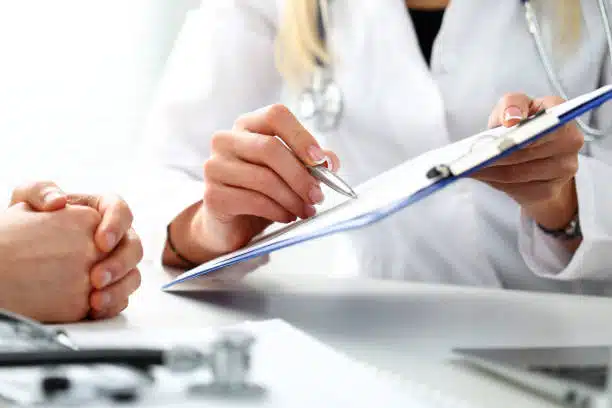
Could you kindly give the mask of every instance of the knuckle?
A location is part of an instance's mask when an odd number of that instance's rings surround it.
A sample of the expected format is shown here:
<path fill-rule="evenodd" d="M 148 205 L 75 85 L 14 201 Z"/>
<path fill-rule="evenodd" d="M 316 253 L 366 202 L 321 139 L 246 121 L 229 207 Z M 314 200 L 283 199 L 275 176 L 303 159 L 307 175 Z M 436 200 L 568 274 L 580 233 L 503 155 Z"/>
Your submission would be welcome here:
<path fill-rule="evenodd" d="M 133 292 L 140 288 L 142 281 L 142 277 L 140 272 L 139 269 L 134 269 L 134 275 Z"/>
<path fill-rule="evenodd" d="M 253 115 L 253 113 L 245 113 L 247 114 L 242 114 L 239 116 L 237 118 L 234 122 L 234 128 L 241 129 L 245 129 L 250 121 Z M 225 132 L 219 132 L 220 137 L 221 136 L 226 136 Z"/>
<path fill-rule="evenodd" d="M 144 255 L 144 250 L 141 238 L 135 230 L 131 229 L 129 234 L 130 238 L 137 249 L 138 257 L 141 260 Z"/>
<path fill-rule="evenodd" d="M 97 227 L 101 221 L 102 217 L 99 212 L 92 208 L 88 207 L 75 207 L 79 209 L 79 213 L 82 221 L 85 226 L 90 227 Z"/>
<path fill-rule="evenodd" d="M 120 313 L 124 311 L 128 308 L 129 304 L 129 298 L 126 298 L 121 304 L 118 310 L 118 313 Z"/>
<path fill-rule="evenodd" d="M 32 191 L 38 188 L 39 188 L 40 182 L 27 182 L 17 187 L 14 191 L 15 194 L 24 194 L 24 193 Z"/>
<path fill-rule="evenodd" d="M 578 158 L 575 156 L 567 156 L 569 157 L 565 157 L 560 160 L 561 170 L 562 168 L 563 173 L 570 175 L 575 175 L 578 170 Z"/>
<path fill-rule="evenodd" d="M 523 94 L 514 92 L 509 92 L 511 93 L 505 93 L 502 97 L 498 103 L 504 107 L 506 107 L 512 105 L 514 105 L 522 99 L 527 99 L 527 96 Z"/>
<path fill-rule="evenodd" d="M 577 152 L 581 150 L 585 143 L 584 136 L 576 127 L 572 127 L 570 131 L 567 132 L 568 136 L 567 135 L 569 147 L 573 150 Z"/>
<path fill-rule="evenodd" d="M 204 190 L 203 198 L 203 202 L 206 207 L 211 210 L 216 211 L 223 208 L 223 205 L 221 195 L 221 189 L 217 185 L 211 184 L 206 184 Z"/>
<path fill-rule="evenodd" d="M 129 205 L 126 200 L 122 197 L 116 194 L 115 198 L 117 207 L 118 207 L 123 215 L 126 219 L 133 220 L 133 213 Z"/>
<path fill-rule="evenodd" d="M 212 134 L 210 145 L 213 152 L 226 150 L 225 148 L 227 141 L 231 136 L 230 132 L 224 131 L 218 131 Z M 241 119 L 240 118 L 236 121 L 236 125 Z"/>
<path fill-rule="evenodd" d="M 134 216 L 132 211 L 130 207 L 126 201 L 121 197 L 117 195 L 113 195 L 110 199 L 113 204 L 112 205 L 117 209 L 117 213 L 121 221 L 125 222 L 130 225 L 134 222 Z"/>
<path fill-rule="evenodd" d="M 281 151 L 281 143 L 274 137 L 264 136 L 260 136 L 257 140 L 257 145 L 258 143 L 257 149 L 264 157 L 268 158 L 272 158 L 277 156 Z"/>
<path fill-rule="evenodd" d="M 304 197 L 308 197 L 312 189 L 317 185 L 316 180 L 307 173 L 301 170 L 295 173 L 292 177 L 291 181 L 293 185 L 297 186 L 300 196 Z"/>
<path fill-rule="evenodd" d="M 278 179 L 271 171 L 265 168 L 257 168 L 251 175 L 253 182 L 256 188 L 261 191 L 267 191 L 276 189 L 279 186 Z"/>
<path fill-rule="evenodd" d="M 211 178 L 214 173 L 214 166 L 213 159 L 211 158 L 205 161 L 202 166 L 202 170 L 205 178 Z"/>
<path fill-rule="evenodd" d="M 543 101 L 543 105 L 546 107 L 553 107 L 565 102 L 565 99 L 559 96 L 547 96 L 542 99 Z"/>
<path fill-rule="evenodd" d="M 21 185 L 14 189 L 12 196 L 12 200 L 15 201 L 19 197 L 23 198 L 35 193 L 39 193 L 46 187 L 53 183 L 46 181 L 30 181 L 32 182 L 27 182 Z"/>
<path fill-rule="evenodd" d="M 141 241 L 139 237 L 137 235 L 133 240 L 131 246 L 132 244 L 132 249 L 135 260 L 136 265 L 137 264 L 143 259 L 144 255 L 144 249 Z"/>
<path fill-rule="evenodd" d="M 220 164 L 219 159 L 215 157 L 212 157 L 204 162 L 203 167 L 204 178 L 211 180 L 218 179 L 221 174 L 222 174 L 219 170 Z"/>
<path fill-rule="evenodd" d="M 269 106 L 265 112 L 264 117 L 267 123 L 272 124 L 280 123 L 285 120 L 292 115 L 290 109 L 286 106 L 282 104 L 274 104 Z"/>
<path fill-rule="evenodd" d="M 62 215 L 68 225 L 72 225 L 74 229 L 81 231 L 85 230 L 88 232 L 93 232 L 101 222 L 102 216 L 95 210 L 89 207 L 81 206 L 72 206 L 64 213 Z"/>

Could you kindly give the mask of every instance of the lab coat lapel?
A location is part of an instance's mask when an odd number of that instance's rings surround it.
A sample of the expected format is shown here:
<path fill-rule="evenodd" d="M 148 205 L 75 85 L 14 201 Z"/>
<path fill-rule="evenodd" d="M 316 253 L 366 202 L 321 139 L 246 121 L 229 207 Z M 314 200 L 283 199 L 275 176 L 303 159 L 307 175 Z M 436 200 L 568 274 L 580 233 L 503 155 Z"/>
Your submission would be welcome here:
<path fill-rule="evenodd" d="M 409 16 L 403 0 L 372 1 L 368 0 L 333 0 L 330 18 L 329 45 L 333 56 L 334 77 L 343 92 L 345 104 L 340 128 L 324 136 L 325 142 L 343 152 L 350 150 L 347 156 L 355 157 L 357 162 L 366 161 L 372 166 L 367 173 L 357 178 L 370 177 L 429 150 L 446 145 L 449 141 L 443 100 L 437 85 L 424 60 Z M 385 139 L 385 144 L 376 143 L 378 136 Z"/>
<path fill-rule="evenodd" d="M 383 111 L 395 116 L 402 115 L 406 119 L 398 122 L 396 118 L 389 118 L 389 123 L 401 123 L 403 127 L 392 130 L 409 149 L 411 155 L 419 154 L 425 151 L 445 145 L 450 141 L 446 127 L 444 100 L 437 84 L 423 56 L 415 30 L 404 0 L 388 0 L 378 3 L 376 17 L 369 19 L 369 29 L 378 46 L 386 54 L 383 58 L 375 59 L 382 64 L 388 64 L 388 68 L 379 66 L 379 79 L 388 84 L 387 69 L 393 70 L 390 74 L 396 81 L 395 91 L 389 94 L 393 96 L 387 100 Z"/>

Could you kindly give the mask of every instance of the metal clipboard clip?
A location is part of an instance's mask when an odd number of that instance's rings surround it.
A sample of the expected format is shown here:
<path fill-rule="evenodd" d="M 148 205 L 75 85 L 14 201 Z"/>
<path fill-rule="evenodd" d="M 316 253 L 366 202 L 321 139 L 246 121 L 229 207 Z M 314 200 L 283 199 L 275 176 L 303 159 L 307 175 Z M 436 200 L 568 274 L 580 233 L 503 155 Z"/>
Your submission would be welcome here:
<path fill-rule="evenodd" d="M 426 178 L 438 181 L 454 177 L 459 177 L 488 165 L 492 161 L 520 148 L 536 137 L 553 128 L 561 122 L 558 116 L 546 110 L 540 110 L 536 114 L 524 119 L 506 132 L 501 134 L 485 133 L 476 139 L 468 152 L 451 162 L 434 166 L 426 174 Z"/>

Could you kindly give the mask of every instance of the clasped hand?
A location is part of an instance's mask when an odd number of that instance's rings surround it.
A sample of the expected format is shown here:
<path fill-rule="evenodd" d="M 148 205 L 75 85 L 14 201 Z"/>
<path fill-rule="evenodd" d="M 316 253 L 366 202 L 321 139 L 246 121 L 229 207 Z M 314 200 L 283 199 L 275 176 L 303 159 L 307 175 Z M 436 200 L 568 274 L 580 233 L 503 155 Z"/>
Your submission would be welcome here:
<path fill-rule="evenodd" d="M 131 227 L 133 216 L 127 204 L 118 197 L 74 194 L 65 194 L 53 183 L 46 182 L 33 184 L 14 190 L 10 206 L 4 216 L 3 228 L 8 230 L 4 236 L 11 237 L 10 252 L 2 255 L 7 266 L 2 291 L 2 306 L 44 322 L 62 322 L 77 321 L 87 317 L 97 319 L 115 316 L 127 307 L 129 296 L 139 287 L 141 278 L 137 266 L 144 254 L 139 237 Z"/>

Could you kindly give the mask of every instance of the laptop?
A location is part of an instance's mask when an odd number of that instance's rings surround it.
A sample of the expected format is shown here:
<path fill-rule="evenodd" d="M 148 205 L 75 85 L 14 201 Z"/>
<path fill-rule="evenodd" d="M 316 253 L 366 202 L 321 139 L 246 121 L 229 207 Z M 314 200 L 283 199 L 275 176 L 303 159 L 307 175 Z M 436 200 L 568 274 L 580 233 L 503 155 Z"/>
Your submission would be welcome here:
<path fill-rule="evenodd" d="M 455 354 L 470 365 L 485 371 L 495 376 L 564 406 L 587 408 L 612 408 L 612 399 L 610 393 L 610 361 L 612 357 L 612 349 L 606 346 L 574 347 L 498 348 L 463 348 L 454 350 Z"/>

